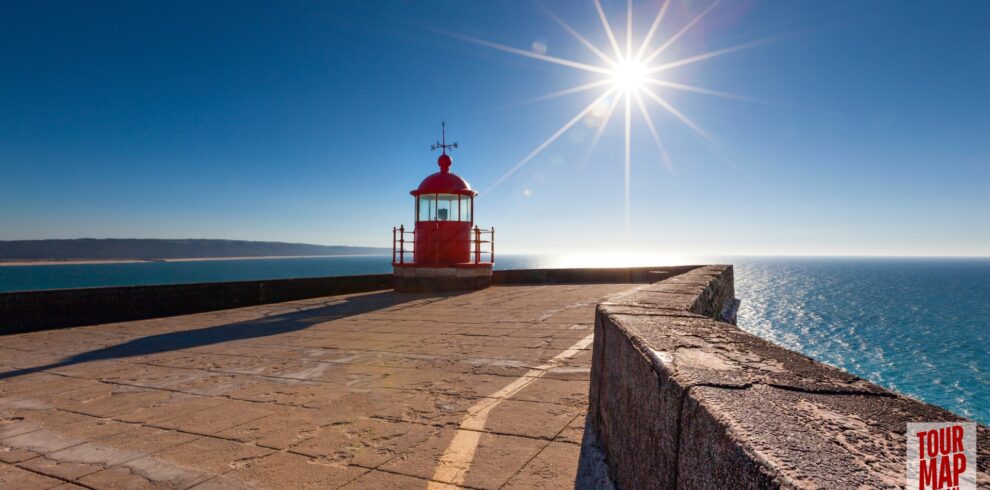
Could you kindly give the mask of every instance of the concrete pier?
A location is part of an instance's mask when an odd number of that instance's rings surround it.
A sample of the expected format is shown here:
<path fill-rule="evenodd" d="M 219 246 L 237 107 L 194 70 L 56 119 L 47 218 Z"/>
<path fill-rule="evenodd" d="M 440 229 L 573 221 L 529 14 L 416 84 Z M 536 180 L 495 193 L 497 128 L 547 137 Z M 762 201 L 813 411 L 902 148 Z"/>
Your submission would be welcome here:
<path fill-rule="evenodd" d="M 961 421 L 958 415 L 897 394 L 748 334 L 731 324 L 736 306 L 731 265 L 632 269 L 496 271 L 491 288 L 469 292 L 400 294 L 389 289 L 311 298 L 319 290 L 379 285 L 377 276 L 297 281 L 75 290 L 0 296 L 0 327 L 6 314 L 16 313 L 19 331 L 32 330 L 32 319 L 48 321 L 43 330 L 0 336 L 0 488 L 476 488 L 897 488 L 904 484 L 907 422 Z M 96 297 L 138 316 L 185 307 L 180 299 L 201 290 L 242 292 L 234 298 L 254 306 L 100 325 L 57 328 L 55 321 L 74 321 L 69 311 L 88 312 L 71 299 Z M 981 488 L 990 485 L 990 430 L 978 426 L 978 479 Z M 44 309 L 46 294 L 71 306 L 50 315 Z M 272 303 L 273 294 L 307 298 Z M 134 298 L 158 298 L 149 310 Z M 199 310 L 227 303 L 215 301 L 192 305 Z"/>
<path fill-rule="evenodd" d="M 595 305 L 635 286 L 627 284 L 497 286 L 464 294 L 404 294 L 385 291 L 337 296 L 156 319 L 2 336 L 0 351 L 0 488 L 423 488 L 445 482 L 472 488 L 573 488 L 585 423 Z"/>

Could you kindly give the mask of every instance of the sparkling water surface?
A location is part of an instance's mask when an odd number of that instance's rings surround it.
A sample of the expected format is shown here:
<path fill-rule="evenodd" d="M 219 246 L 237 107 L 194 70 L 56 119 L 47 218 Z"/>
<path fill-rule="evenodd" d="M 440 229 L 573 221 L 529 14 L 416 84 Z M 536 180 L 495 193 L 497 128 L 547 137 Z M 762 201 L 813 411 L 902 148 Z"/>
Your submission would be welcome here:
<path fill-rule="evenodd" d="M 980 422 L 990 425 L 990 259 L 804 259 L 740 260 L 736 266 L 736 293 L 741 302 L 737 323 L 744 330 L 860 376 L 895 391 L 938 405 Z"/>
<path fill-rule="evenodd" d="M 737 323 L 745 330 L 899 392 L 948 409 L 990 425 L 990 259 L 806 258 L 699 257 L 641 263 L 645 265 L 665 265 L 673 263 L 730 263 L 735 264 L 737 297 L 742 300 Z M 0 266 L 0 291 L 9 291 L 123 285 L 167 284 L 383 273 L 391 272 L 389 256 L 353 256 L 267 259 L 26 266 Z M 528 255 L 503 255 L 496 258 L 496 269 L 589 266 L 579 259 Z"/>

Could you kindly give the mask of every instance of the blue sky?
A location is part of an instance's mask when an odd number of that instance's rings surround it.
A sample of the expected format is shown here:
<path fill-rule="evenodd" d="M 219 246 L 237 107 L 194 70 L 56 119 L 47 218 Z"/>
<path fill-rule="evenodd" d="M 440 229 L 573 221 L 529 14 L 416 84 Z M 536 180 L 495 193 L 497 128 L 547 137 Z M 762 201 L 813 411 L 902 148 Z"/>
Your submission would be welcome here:
<path fill-rule="evenodd" d="M 0 239 L 99 237 L 199 237 L 388 246 L 394 224 L 412 225 L 412 189 L 437 166 L 428 145 L 438 138 L 440 119 L 447 118 L 449 138 L 459 142 L 452 169 L 484 193 L 477 199 L 477 222 L 498 229 L 499 249 L 506 252 L 636 251 L 678 254 L 990 255 L 990 36 L 986 28 L 990 5 L 984 2 L 726 2 L 717 6 L 657 59 L 663 63 L 770 37 L 775 41 L 661 72 L 666 80 L 763 100 L 755 103 L 659 87 L 658 93 L 713 137 L 709 144 L 654 102 L 648 105 L 675 171 L 668 170 L 640 114 L 631 116 L 630 222 L 626 228 L 622 103 L 591 150 L 601 117 L 582 120 L 494 189 L 490 186 L 601 93 L 594 90 L 522 105 L 522 101 L 601 78 L 595 74 L 508 53 L 443 34 L 448 32 L 596 65 L 601 61 L 541 9 L 541 4 L 604 50 L 611 49 L 592 2 L 237 2 L 19 2 L 0 5 Z M 711 4 L 704 1 L 674 0 L 652 45 L 658 46 Z M 633 1 L 634 39 L 642 39 L 661 4 L 655 1 Z M 605 1 L 603 7 L 621 41 L 624 35 L 625 2 Z"/>

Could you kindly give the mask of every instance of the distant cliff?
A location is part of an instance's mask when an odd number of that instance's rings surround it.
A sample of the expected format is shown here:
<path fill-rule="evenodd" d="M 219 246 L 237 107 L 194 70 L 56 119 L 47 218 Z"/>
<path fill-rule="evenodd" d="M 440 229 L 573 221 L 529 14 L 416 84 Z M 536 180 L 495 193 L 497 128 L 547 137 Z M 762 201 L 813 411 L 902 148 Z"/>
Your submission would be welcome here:
<path fill-rule="evenodd" d="M 164 259 L 286 256 L 331 255 L 388 255 L 391 249 L 370 247 L 329 246 L 293 243 L 207 239 L 83 239 L 28 240 L 0 241 L 0 261 L 23 260 L 112 260 L 135 259 L 147 260 Z"/>

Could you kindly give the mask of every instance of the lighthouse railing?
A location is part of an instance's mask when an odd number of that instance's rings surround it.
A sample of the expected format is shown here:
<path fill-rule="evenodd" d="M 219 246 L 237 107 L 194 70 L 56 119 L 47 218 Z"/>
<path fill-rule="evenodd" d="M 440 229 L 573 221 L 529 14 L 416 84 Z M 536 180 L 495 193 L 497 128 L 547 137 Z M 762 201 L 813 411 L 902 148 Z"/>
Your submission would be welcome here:
<path fill-rule="evenodd" d="M 482 256 L 487 254 L 489 259 L 487 262 L 494 263 L 495 249 L 494 235 L 495 231 L 494 226 L 490 229 L 482 229 L 476 226 L 471 231 L 472 238 L 471 239 L 472 246 L 471 255 L 475 264 L 483 263 Z"/>
<path fill-rule="evenodd" d="M 485 229 L 476 226 L 469 230 L 469 263 L 479 264 L 484 263 L 495 263 L 495 228 Z M 403 226 L 393 227 L 392 256 L 392 264 L 398 264 L 413 263 L 415 258 L 415 231 L 408 231 Z M 439 234 L 432 234 L 434 242 L 432 247 L 433 253 L 437 257 L 427 258 L 426 261 L 439 262 L 439 247 L 437 242 L 439 238 Z M 406 254 L 414 254 L 411 260 L 406 261 Z M 489 259 L 485 262 L 483 258 Z"/>
<path fill-rule="evenodd" d="M 402 264 L 406 263 L 405 258 L 407 254 L 414 253 L 414 248 L 408 248 L 407 243 L 411 244 L 415 244 L 415 231 L 406 231 L 403 224 L 397 228 L 393 226 L 392 260 L 392 264 Z"/>

